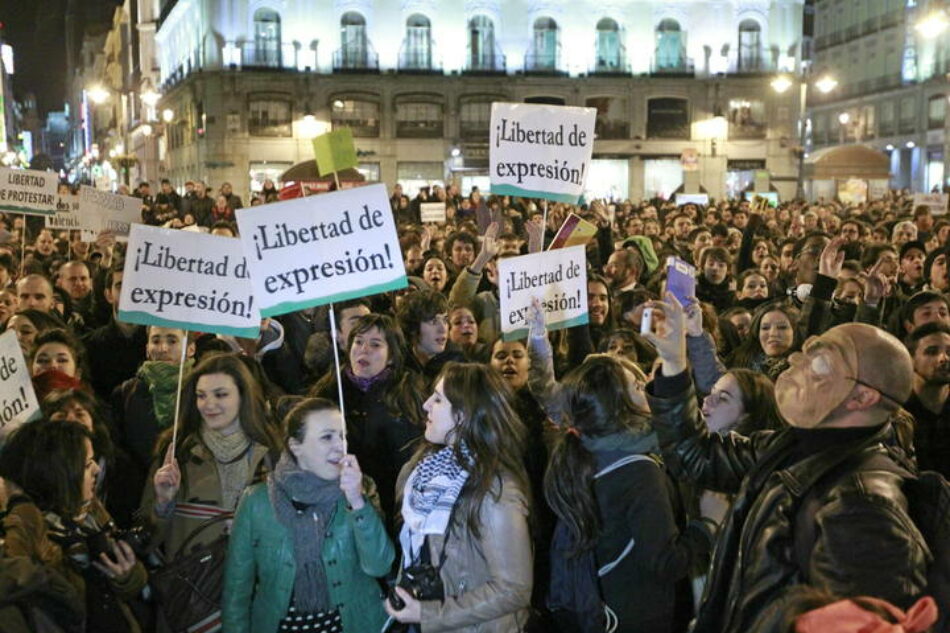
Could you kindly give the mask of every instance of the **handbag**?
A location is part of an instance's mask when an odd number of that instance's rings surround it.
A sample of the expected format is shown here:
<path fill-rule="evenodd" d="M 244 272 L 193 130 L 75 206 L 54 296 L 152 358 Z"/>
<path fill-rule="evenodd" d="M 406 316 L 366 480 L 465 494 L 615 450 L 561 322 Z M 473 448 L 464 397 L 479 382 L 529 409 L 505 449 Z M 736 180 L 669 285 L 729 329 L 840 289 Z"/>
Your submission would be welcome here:
<path fill-rule="evenodd" d="M 212 632 L 220 630 L 220 606 L 229 536 L 223 535 L 213 541 L 189 551 L 189 547 L 195 538 L 205 530 L 223 521 L 231 519 L 233 515 L 229 513 L 211 519 L 203 523 L 187 537 L 170 561 L 150 574 L 150 583 L 155 593 L 162 614 L 172 633 Z"/>

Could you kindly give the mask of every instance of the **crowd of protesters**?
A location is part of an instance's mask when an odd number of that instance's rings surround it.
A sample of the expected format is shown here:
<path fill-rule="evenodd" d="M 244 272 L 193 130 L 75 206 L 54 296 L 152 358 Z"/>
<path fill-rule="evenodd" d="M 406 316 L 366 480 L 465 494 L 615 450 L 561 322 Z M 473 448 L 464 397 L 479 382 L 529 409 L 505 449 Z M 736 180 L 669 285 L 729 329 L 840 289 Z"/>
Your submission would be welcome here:
<path fill-rule="evenodd" d="M 43 414 L 6 435 L 0 453 L 0 631 L 178 631 L 182 614 L 155 582 L 162 570 L 192 550 L 227 540 L 228 555 L 193 593 L 212 596 L 218 609 L 200 630 L 233 632 L 520 631 L 671 633 L 948 631 L 948 587 L 935 582 L 948 563 L 947 544 L 934 543 L 904 484 L 931 470 L 950 477 L 950 221 L 900 191 L 862 204 L 721 200 L 708 205 L 596 200 L 578 206 L 468 192 L 455 185 L 424 187 L 411 199 L 397 184 L 390 199 L 409 282 L 408 288 L 264 319 L 256 340 L 124 323 L 117 318 L 125 247 L 107 232 L 86 243 L 80 233 L 45 229 L 41 220 L 8 214 L 0 250 L 0 327 L 16 332 Z M 570 212 L 597 227 L 587 246 L 588 324 L 549 332 L 539 303 L 532 307 L 527 338 L 507 342 L 500 335 L 498 260 L 544 250 Z M 132 194 L 142 200 L 142 223 L 235 236 L 235 211 L 244 204 L 230 186 L 188 182 L 180 193 L 164 180 L 156 193 L 144 182 Z M 668 255 L 696 266 L 696 292 L 683 303 L 664 291 Z M 446 223 L 422 224 L 420 204 L 444 201 Z M 249 205 L 277 203 L 277 190 L 269 180 Z"/>

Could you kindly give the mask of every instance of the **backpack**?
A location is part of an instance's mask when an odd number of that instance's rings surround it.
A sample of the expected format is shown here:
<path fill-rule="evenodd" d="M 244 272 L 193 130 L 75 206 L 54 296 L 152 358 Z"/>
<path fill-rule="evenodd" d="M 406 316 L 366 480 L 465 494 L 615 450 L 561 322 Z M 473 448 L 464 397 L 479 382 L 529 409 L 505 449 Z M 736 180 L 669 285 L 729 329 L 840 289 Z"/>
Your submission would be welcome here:
<path fill-rule="evenodd" d="M 927 587 L 924 593 L 933 597 L 940 611 L 938 621 L 933 629 L 933 633 L 950 633 L 950 483 L 940 473 L 933 471 L 922 471 L 912 476 L 891 459 L 879 453 L 862 452 L 851 458 L 847 458 L 823 477 L 822 481 L 832 483 L 845 474 L 864 465 L 873 463 L 876 468 L 904 476 L 903 491 L 908 502 L 908 514 L 923 537 L 932 557 L 927 569 Z M 818 511 L 816 490 L 820 486 L 816 486 L 803 497 L 796 521 L 794 547 L 797 565 L 807 578 L 808 560 L 815 541 L 815 515 Z"/>
<path fill-rule="evenodd" d="M 547 604 L 561 633 L 609 633 L 616 631 L 618 624 L 616 617 L 604 601 L 600 591 L 598 568 L 593 548 L 571 556 L 574 546 L 574 541 L 566 525 L 558 519 L 553 535 L 550 553 L 550 587 Z M 594 475 L 595 480 L 628 464 L 645 460 L 657 463 L 656 459 L 646 455 L 628 455 L 603 468 Z"/>

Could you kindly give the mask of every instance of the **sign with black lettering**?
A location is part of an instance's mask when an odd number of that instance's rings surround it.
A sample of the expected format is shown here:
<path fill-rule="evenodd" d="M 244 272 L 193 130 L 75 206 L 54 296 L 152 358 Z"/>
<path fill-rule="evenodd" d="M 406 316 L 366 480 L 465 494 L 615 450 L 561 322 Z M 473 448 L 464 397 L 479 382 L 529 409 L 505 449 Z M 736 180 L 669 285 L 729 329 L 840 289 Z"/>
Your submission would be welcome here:
<path fill-rule="evenodd" d="M 0 441 L 8 433 L 41 411 L 34 391 L 29 370 L 15 332 L 8 330 L 0 336 Z"/>

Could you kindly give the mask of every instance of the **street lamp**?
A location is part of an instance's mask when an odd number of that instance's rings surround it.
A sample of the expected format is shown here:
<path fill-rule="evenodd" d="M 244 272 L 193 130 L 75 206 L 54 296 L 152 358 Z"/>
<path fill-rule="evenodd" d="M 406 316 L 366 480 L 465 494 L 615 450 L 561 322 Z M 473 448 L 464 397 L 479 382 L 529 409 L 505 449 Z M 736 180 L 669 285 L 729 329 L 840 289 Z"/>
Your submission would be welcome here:
<path fill-rule="evenodd" d="M 841 112 L 838 116 L 838 120 L 841 125 L 847 125 L 850 121 L 850 113 L 846 112 Z"/>
<path fill-rule="evenodd" d="M 838 81 L 829 75 L 824 75 L 815 82 L 815 85 L 822 94 L 827 94 L 834 90 L 838 86 Z"/>
<path fill-rule="evenodd" d="M 944 11 L 936 11 L 929 14 L 915 25 L 915 29 L 926 39 L 934 39 L 946 30 L 948 26 L 948 22 L 947 17 Z"/>
<path fill-rule="evenodd" d="M 160 93 L 150 89 L 146 91 L 141 95 L 142 101 L 151 108 L 154 108 L 161 97 Z"/>
<path fill-rule="evenodd" d="M 784 94 L 793 84 L 792 80 L 788 76 L 784 75 L 780 75 L 771 82 L 771 86 L 776 93 L 780 94 Z"/>
<path fill-rule="evenodd" d="M 807 124 L 807 104 L 809 84 L 807 77 L 802 77 L 800 83 L 799 106 L 799 126 L 800 130 L 799 159 L 796 192 L 796 198 L 804 199 L 804 184 L 803 180 Z M 823 94 L 829 93 L 837 87 L 838 81 L 827 73 L 814 82 L 816 88 Z M 786 76 L 782 75 L 774 79 L 771 83 L 772 89 L 779 94 L 786 92 L 792 86 L 792 81 Z"/>
<path fill-rule="evenodd" d="M 162 113 L 162 118 L 165 123 L 171 123 L 174 118 L 174 111 L 169 108 L 165 108 Z"/>
<path fill-rule="evenodd" d="M 94 85 L 86 92 L 89 97 L 95 104 L 100 105 L 109 99 L 110 92 L 100 85 Z"/>

